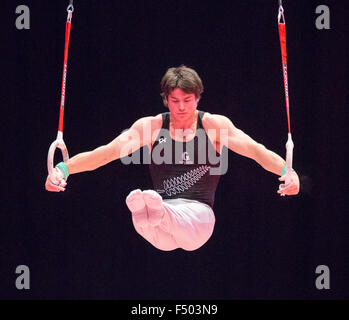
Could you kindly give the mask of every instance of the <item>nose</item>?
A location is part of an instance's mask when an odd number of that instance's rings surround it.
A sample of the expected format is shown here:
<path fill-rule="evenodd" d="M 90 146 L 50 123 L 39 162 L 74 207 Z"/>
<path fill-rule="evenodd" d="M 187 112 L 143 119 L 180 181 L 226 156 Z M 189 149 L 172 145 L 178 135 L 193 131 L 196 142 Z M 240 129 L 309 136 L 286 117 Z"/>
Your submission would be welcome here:
<path fill-rule="evenodd" d="M 181 102 L 180 101 L 179 106 L 180 111 L 184 111 L 184 104 L 185 103 Z"/>

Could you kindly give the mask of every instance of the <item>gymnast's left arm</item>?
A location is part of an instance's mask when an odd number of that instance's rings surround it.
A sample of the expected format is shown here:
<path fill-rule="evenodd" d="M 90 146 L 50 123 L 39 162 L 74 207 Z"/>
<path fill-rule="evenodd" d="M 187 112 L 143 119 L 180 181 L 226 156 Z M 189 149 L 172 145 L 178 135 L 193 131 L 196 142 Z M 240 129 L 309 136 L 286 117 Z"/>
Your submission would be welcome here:
<path fill-rule="evenodd" d="M 231 120 L 224 116 L 218 115 L 214 115 L 217 128 L 226 129 L 227 133 L 227 136 L 224 144 L 231 150 L 239 154 L 254 160 L 266 170 L 280 176 L 284 167 L 286 164 L 285 160 L 273 151 L 269 150 L 263 145 L 257 142 L 241 130 L 235 127 Z M 299 178 L 296 172 L 292 172 L 290 182 L 284 189 L 278 191 L 279 194 L 291 195 L 295 195 L 299 193 Z M 285 176 L 281 176 L 278 181 L 285 181 Z"/>

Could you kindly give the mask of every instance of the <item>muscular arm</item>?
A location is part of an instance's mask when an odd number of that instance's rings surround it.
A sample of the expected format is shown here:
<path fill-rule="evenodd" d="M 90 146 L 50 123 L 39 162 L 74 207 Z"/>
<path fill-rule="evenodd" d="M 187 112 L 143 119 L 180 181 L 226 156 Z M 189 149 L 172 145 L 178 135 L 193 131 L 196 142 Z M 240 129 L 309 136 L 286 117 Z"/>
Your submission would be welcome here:
<path fill-rule="evenodd" d="M 217 137 L 218 137 L 217 141 L 223 144 L 231 150 L 239 154 L 254 160 L 259 164 L 266 170 L 280 176 L 282 169 L 285 165 L 285 161 L 278 155 L 272 151 L 268 150 L 265 146 L 253 140 L 250 136 L 246 134 L 241 130 L 235 127 L 234 125 L 227 117 L 219 115 L 211 115 L 212 119 L 211 121 L 212 125 L 218 129 L 225 129 L 227 133 L 227 137 L 220 136 L 218 131 Z"/>
<path fill-rule="evenodd" d="M 108 144 L 102 146 L 88 152 L 81 153 L 69 159 L 66 163 L 70 174 L 73 174 L 86 171 L 91 171 L 107 164 L 112 161 L 128 155 L 134 152 L 150 142 L 153 127 L 152 127 L 155 117 L 146 117 L 138 120 L 133 124 L 131 128 L 121 134 Z M 143 133 L 150 132 L 150 135 Z"/>

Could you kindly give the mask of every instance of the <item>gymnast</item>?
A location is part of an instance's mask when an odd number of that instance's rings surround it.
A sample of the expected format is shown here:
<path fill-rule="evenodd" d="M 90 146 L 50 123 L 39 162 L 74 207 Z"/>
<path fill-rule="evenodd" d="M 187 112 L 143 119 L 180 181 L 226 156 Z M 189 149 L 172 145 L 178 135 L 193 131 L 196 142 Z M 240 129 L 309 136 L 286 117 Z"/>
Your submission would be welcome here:
<path fill-rule="evenodd" d="M 139 234 L 159 250 L 170 251 L 179 248 L 189 251 L 196 250 L 205 244 L 213 233 L 215 218 L 213 210 L 215 192 L 221 176 L 225 173 L 227 157 L 223 156 L 223 150 L 229 149 L 243 156 L 254 160 L 264 169 L 279 176 L 279 181 L 285 182 L 287 176 L 287 183 L 280 185 L 277 191 L 280 195 L 297 195 L 300 188 L 299 177 L 295 171 L 287 172 L 285 160 L 256 141 L 239 129 L 225 116 L 201 111 L 197 109 L 203 90 L 203 85 L 197 71 L 182 65 L 168 70 L 161 80 L 161 94 L 163 101 L 169 112 L 138 119 L 132 126 L 107 144 L 88 152 L 79 153 L 65 162 L 59 162 L 47 177 L 45 186 L 48 191 L 56 192 L 65 191 L 68 176 L 85 171 L 92 171 L 111 162 L 132 155 L 137 150 L 145 146 L 149 152 L 149 167 L 153 183 L 153 190 L 132 190 L 126 198 L 126 204 L 131 213 L 134 227 Z"/>

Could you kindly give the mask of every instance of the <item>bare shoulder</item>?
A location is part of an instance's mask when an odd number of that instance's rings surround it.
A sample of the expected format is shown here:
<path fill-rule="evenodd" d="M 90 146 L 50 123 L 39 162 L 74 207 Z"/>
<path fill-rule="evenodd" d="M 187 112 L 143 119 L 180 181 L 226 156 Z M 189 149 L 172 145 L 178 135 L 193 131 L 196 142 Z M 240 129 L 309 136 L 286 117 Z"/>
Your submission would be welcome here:
<path fill-rule="evenodd" d="M 143 117 L 139 119 L 132 125 L 133 129 L 140 130 L 144 129 L 145 128 L 151 128 L 152 131 L 156 130 L 161 128 L 162 124 L 162 116 L 163 115 L 159 114 L 155 116 L 151 116 Z"/>
<path fill-rule="evenodd" d="M 151 119 L 151 124 L 153 129 L 160 129 L 162 126 L 162 114 L 158 114 L 158 115 L 150 117 Z"/>
<path fill-rule="evenodd" d="M 225 116 L 218 114 L 212 114 L 208 112 L 205 112 L 203 118 L 202 117 L 202 122 L 205 128 L 209 129 L 213 129 L 228 128 L 231 123 L 230 119 Z"/>

